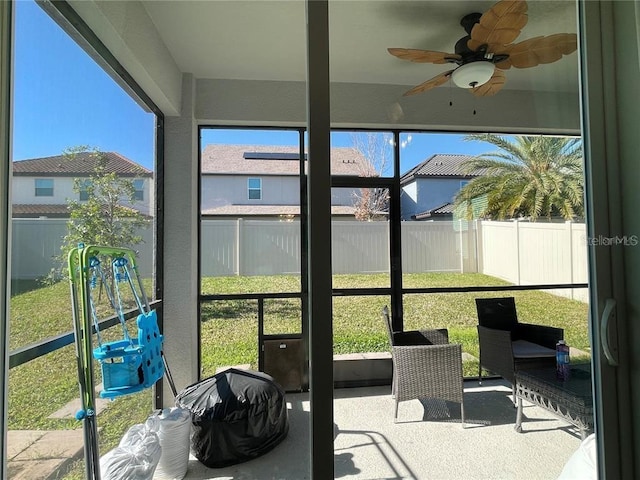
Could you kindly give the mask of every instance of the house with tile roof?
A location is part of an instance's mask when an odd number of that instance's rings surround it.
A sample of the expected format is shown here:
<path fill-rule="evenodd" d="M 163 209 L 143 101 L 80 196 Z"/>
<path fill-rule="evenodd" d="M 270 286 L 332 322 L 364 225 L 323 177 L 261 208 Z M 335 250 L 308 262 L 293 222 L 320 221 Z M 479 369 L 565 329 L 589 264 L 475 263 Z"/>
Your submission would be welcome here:
<path fill-rule="evenodd" d="M 479 171 L 468 173 L 463 167 L 464 162 L 474 158 L 470 156 L 454 154 L 434 154 L 410 170 L 401 177 L 401 214 L 403 220 L 453 220 L 453 200 L 458 191 L 467 183 L 474 178 L 484 173 Z"/>
<path fill-rule="evenodd" d="M 16 218 L 69 218 L 68 200 L 83 200 L 83 192 L 78 193 L 73 190 L 74 179 L 88 179 L 95 170 L 97 159 L 93 152 L 82 152 L 71 157 L 62 155 L 15 161 L 13 165 L 12 216 Z M 154 187 L 152 171 L 115 152 L 102 152 L 106 159 L 106 171 L 115 173 L 119 176 L 132 179 L 136 190 L 135 196 L 136 200 L 132 207 L 147 215 L 152 216 L 154 211 Z"/>
<path fill-rule="evenodd" d="M 301 163 L 299 149 L 295 146 L 239 145 L 209 144 L 201 152 L 201 211 L 203 216 L 210 219 L 219 218 L 233 219 L 240 218 L 263 219 L 284 218 L 289 219 L 300 216 L 300 180 L 299 176 L 301 164 L 306 165 L 306 156 Z M 330 153 L 331 175 L 373 176 L 377 173 L 358 149 L 346 147 L 333 147 Z M 345 188 L 333 188 L 332 193 L 332 214 L 335 218 L 354 219 L 359 189 Z"/>

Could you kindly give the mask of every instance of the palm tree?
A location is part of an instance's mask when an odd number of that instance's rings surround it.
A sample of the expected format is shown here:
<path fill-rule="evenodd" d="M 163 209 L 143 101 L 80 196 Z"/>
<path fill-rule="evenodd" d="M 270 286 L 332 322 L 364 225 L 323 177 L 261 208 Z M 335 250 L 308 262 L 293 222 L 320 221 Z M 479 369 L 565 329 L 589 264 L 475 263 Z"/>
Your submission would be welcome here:
<path fill-rule="evenodd" d="M 466 172 L 480 174 L 464 186 L 457 194 L 455 200 L 456 207 L 464 209 L 468 218 L 479 203 L 486 205 L 480 215 L 492 218 L 501 219 L 525 216 L 534 221 L 541 217 L 561 217 L 571 219 L 584 216 L 584 181 L 581 142 L 579 138 L 540 136 L 515 136 L 512 141 L 502 136 L 491 134 L 471 134 L 466 136 L 464 140 L 488 142 L 498 147 L 500 151 L 482 154 L 467 162 L 462 166 Z"/>

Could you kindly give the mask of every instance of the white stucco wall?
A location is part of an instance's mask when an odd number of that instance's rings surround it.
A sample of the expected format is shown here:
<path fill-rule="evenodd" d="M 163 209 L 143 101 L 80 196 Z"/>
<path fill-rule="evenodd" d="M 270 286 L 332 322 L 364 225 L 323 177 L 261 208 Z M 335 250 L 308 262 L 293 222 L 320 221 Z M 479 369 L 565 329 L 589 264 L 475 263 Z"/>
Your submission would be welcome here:
<path fill-rule="evenodd" d="M 166 117 L 165 122 L 164 220 L 164 254 L 158 259 L 163 262 L 164 274 L 163 315 L 163 332 L 165 336 L 165 351 L 177 389 L 181 390 L 199 378 L 198 335 L 198 230 L 199 215 L 198 194 L 198 153 L 197 128 L 193 114 L 193 107 L 195 83 L 192 75 L 184 74 L 182 96 L 183 100 L 181 117 Z M 173 406 L 171 394 L 164 395 L 165 407 Z M 170 391 L 165 379 L 166 392 Z"/>
<path fill-rule="evenodd" d="M 403 186 L 401 197 L 401 212 L 403 220 L 409 220 L 412 216 L 443 205 L 453 201 L 454 197 L 461 187 L 461 183 L 462 179 L 456 178 L 419 178 L 414 181 Z"/>
<path fill-rule="evenodd" d="M 448 202 L 452 202 L 456 194 L 460 189 L 460 185 L 461 179 L 455 178 L 422 178 L 417 180 L 418 188 L 418 205 L 419 213 L 434 208 L 436 208 Z"/>
<path fill-rule="evenodd" d="M 13 184 L 12 199 L 12 204 L 65 204 L 68 199 L 78 199 L 78 194 L 73 191 L 73 179 L 64 177 L 49 177 L 45 175 L 37 177 L 14 176 L 12 180 Z M 35 179 L 53 179 L 54 186 L 53 191 L 53 196 L 35 196 Z"/>
<path fill-rule="evenodd" d="M 580 132 L 579 102 L 577 94 L 541 92 L 532 95 L 530 91 L 503 90 L 499 96 L 483 97 L 481 105 L 472 95 L 458 95 L 452 107 L 447 101 L 435 102 L 428 95 L 400 98 L 397 93 L 406 90 L 406 86 L 332 82 L 331 87 L 331 127 L 388 128 L 390 124 L 395 128 L 417 128 L 425 130 L 464 131 L 484 130 L 490 128 L 492 132 L 531 133 L 531 132 L 576 134 Z M 222 124 L 293 126 L 304 125 L 306 118 L 305 98 L 306 92 L 304 82 L 198 79 L 197 86 L 196 117 L 201 123 Z"/>

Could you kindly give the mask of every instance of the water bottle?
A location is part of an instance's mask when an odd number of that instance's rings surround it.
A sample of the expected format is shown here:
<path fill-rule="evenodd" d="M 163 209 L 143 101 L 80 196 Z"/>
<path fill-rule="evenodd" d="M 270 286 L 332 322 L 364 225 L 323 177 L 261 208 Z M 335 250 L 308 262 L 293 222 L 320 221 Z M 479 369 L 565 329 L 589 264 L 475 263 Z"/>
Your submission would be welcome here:
<path fill-rule="evenodd" d="M 564 340 L 559 340 L 556 345 L 556 373 L 558 379 L 563 381 L 569 379 L 570 368 L 570 364 L 569 347 Z"/>

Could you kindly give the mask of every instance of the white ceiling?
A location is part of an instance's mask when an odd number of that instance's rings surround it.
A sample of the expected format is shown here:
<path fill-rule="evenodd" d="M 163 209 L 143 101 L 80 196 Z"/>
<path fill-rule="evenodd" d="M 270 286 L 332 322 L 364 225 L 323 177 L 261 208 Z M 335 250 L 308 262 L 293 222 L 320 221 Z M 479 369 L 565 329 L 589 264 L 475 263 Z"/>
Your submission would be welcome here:
<path fill-rule="evenodd" d="M 306 73 L 305 2 L 300 0 L 276 1 L 267 0 L 203 1 L 150 1 L 141 2 L 180 71 L 194 74 L 199 79 L 281 80 L 304 81 Z M 387 84 L 412 86 L 451 68 L 447 65 L 416 64 L 395 58 L 386 51 L 388 47 L 417 48 L 453 52 L 456 41 L 466 34 L 458 22 L 466 13 L 487 11 L 495 2 L 482 0 L 470 1 L 451 1 L 330 0 L 330 75 L 332 81 L 369 84 Z M 557 62 L 528 69 L 507 71 L 506 89 L 571 92 L 577 92 L 578 70 L 578 55 L 573 53 Z M 517 41 L 540 35 L 576 32 L 576 4 L 573 0 L 550 1 L 531 0 L 529 4 L 529 20 Z M 438 95 L 432 91 L 421 95 Z"/>
<path fill-rule="evenodd" d="M 298 126 L 306 123 L 306 2 L 302 0 L 123 0 L 66 0 L 162 113 L 167 116 L 192 115 L 200 124 L 223 125 Z M 329 0 L 331 126 L 337 128 L 410 128 L 423 130 L 563 133 L 575 134 L 580 129 L 578 74 L 578 52 L 574 52 L 553 63 L 530 68 L 506 70 L 506 86 L 494 96 L 478 98 L 448 83 L 410 98 L 401 95 L 410 88 L 455 67 L 450 64 L 411 63 L 388 54 L 388 47 L 424 49 L 454 53 L 456 42 L 466 34 L 459 20 L 468 13 L 488 11 L 495 2 L 488 0 L 465 1 Z M 515 43 L 537 36 L 577 32 L 575 0 L 528 0 L 528 21 Z M 114 78 L 119 79 L 118 71 L 111 71 Z"/>

